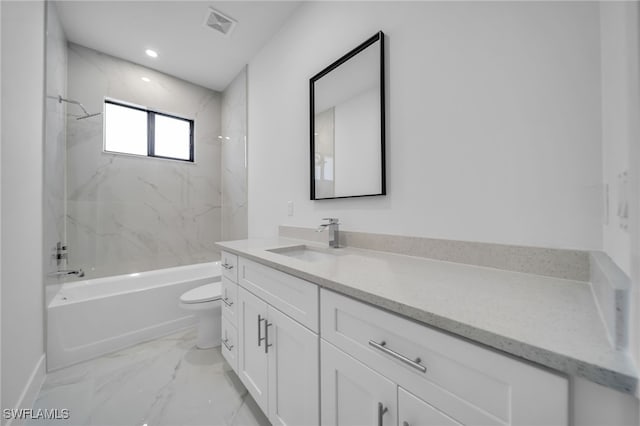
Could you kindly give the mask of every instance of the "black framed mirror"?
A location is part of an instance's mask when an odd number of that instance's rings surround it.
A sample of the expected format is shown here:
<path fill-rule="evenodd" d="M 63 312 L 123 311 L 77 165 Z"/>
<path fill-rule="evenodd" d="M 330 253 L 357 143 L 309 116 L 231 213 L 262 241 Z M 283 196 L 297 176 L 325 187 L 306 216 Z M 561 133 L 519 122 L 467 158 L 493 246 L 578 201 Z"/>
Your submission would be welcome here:
<path fill-rule="evenodd" d="M 386 195 L 385 169 L 384 33 L 380 31 L 318 73 L 310 79 L 310 199 L 314 200 Z"/>

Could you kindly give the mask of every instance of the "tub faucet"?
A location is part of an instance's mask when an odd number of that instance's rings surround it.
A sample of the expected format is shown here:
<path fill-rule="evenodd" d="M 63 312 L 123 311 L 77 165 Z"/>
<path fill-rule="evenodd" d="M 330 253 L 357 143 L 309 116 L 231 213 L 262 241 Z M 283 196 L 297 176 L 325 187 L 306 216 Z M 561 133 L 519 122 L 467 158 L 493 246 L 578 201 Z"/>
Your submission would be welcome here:
<path fill-rule="evenodd" d="M 316 231 L 321 232 L 328 228 L 329 230 L 329 246 L 333 248 L 339 248 L 339 225 L 338 218 L 323 218 L 323 220 L 327 220 L 330 222 L 323 224 L 321 224 Z"/>
<path fill-rule="evenodd" d="M 53 277 L 53 276 L 57 277 L 62 276 L 75 275 L 78 277 L 84 277 L 84 273 L 82 269 L 77 269 L 79 270 L 60 270 L 46 274 Z"/>
<path fill-rule="evenodd" d="M 67 260 L 68 259 L 67 246 L 60 242 L 57 242 L 55 250 L 55 255 L 54 253 L 53 257 L 56 261 L 56 264 L 59 269 Z"/>

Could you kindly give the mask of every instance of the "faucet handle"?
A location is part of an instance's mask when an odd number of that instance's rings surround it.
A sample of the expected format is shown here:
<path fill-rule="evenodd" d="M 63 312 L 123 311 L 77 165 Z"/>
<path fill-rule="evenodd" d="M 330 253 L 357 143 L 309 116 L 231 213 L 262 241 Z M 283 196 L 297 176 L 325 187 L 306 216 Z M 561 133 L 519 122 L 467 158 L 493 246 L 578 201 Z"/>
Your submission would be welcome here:
<path fill-rule="evenodd" d="M 329 224 L 338 224 L 339 219 L 337 218 L 324 218 L 321 220 L 328 220 L 329 222 Z"/>

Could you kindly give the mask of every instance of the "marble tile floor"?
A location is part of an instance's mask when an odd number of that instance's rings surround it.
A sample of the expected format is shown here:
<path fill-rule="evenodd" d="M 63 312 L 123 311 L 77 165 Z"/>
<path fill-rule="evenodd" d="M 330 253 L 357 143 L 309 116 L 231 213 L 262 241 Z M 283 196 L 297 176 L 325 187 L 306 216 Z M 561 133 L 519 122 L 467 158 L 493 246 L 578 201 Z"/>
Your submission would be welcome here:
<path fill-rule="evenodd" d="M 224 360 L 219 347 L 202 351 L 195 347 L 195 329 L 190 329 L 138 345 L 48 374 L 33 408 L 38 409 L 69 409 L 69 418 L 53 420 L 34 419 L 25 423 L 29 426 L 61 425 L 156 426 L 218 425 L 237 426 L 269 425 L 268 421 L 239 379 Z"/>

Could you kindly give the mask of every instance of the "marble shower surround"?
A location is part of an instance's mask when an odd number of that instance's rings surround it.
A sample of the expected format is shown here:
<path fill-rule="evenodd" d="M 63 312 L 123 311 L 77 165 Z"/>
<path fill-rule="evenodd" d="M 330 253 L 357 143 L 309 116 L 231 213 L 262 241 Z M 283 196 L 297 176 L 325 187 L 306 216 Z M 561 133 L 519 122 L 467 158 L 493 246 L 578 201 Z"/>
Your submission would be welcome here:
<path fill-rule="evenodd" d="M 220 94 L 210 90 L 123 60 L 71 43 L 68 47 L 68 97 L 80 101 L 90 113 L 103 111 L 103 99 L 108 97 L 195 119 L 195 163 L 106 153 L 102 151 L 103 115 L 78 121 L 70 115 L 77 112 L 68 107 L 67 134 L 67 234 L 70 264 L 83 269 L 92 278 L 215 260 L 220 256 L 213 242 L 221 239 L 221 198 L 220 143 L 217 137 L 220 133 Z M 141 80 L 143 76 L 151 80 L 148 84 Z"/>

